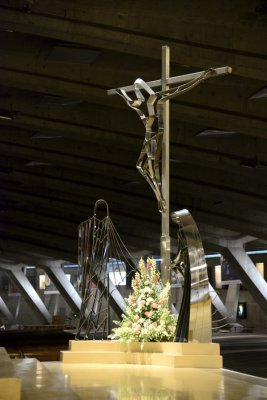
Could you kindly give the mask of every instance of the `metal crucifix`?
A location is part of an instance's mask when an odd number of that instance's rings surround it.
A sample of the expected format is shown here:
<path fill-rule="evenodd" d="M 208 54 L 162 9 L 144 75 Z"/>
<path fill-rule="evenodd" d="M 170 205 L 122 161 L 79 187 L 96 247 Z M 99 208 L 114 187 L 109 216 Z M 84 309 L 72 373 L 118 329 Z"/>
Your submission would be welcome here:
<path fill-rule="evenodd" d="M 170 141 L 169 136 L 169 100 L 174 97 L 181 95 L 190 90 L 205 80 L 209 78 L 231 73 L 231 67 L 226 67 L 218 68 L 174 77 L 170 77 L 170 50 L 168 46 L 162 46 L 162 76 L 160 80 L 145 82 L 141 79 L 137 79 L 133 85 L 108 90 L 108 95 L 118 94 L 125 100 L 129 107 L 136 111 L 144 124 L 146 131 L 145 137 L 139 158 L 137 162 L 137 168 L 148 182 L 154 192 L 158 202 L 158 208 L 161 213 L 162 217 L 161 252 L 161 277 L 164 284 L 170 280 L 171 261 L 170 254 L 170 241 L 169 226 L 170 218 L 169 195 L 169 145 Z M 154 91 L 152 88 L 162 87 L 160 91 Z M 134 93 L 134 98 L 130 97 L 128 93 Z M 161 157 L 161 172 L 160 169 L 160 155 Z"/>

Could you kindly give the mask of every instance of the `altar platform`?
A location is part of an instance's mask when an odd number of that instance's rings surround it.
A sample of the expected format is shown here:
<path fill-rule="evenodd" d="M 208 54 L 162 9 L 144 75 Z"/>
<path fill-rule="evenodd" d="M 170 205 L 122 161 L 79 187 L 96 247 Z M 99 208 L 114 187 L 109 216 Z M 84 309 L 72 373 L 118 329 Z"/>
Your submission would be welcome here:
<path fill-rule="evenodd" d="M 15 362 L 15 373 L 21 377 L 21 400 L 146 400 L 150 399 L 157 400 L 161 399 L 176 400 L 212 400 L 216 399 L 225 400 L 241 400 L 245 399 L 262 400 L 267 398 L 267 379 L 254 377 L 222 369 L 175 368 L 143 365 L 93 364 L 63 364 L 59 362 L 45 362 L 41 363 L 34 359 L 22 359 Z M 6 400 L 13 400 L 13 398 L 2 397 Z"/>
<path fill-rule="evenodd" d="M 183 368 L 153 365 L 128 364 L 85 363 L 40 362 L 35 359 L 12 359 L 12 375 L 21 381 L 21 400 L 129 400 L 163 399 L 174 400 L 178 399 L 185 400 L 212 400 L 216 399 L 225 400 L 239 400 L 247 399 L 260 400 L 267 399 L 267 379 L 247 375 L 220 368 L 193 368 L 189 367 Z M 1 389 L 0 394 L 0 400 L 13 400 L 14 396 L 8 397 Z"/>

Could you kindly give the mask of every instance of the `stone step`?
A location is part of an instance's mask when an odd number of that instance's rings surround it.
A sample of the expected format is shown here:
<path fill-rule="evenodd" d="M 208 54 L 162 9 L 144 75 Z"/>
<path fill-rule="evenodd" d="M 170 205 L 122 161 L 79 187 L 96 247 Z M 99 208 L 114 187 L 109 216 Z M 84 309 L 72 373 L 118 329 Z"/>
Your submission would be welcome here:
<path fill-rule="evenodd" d="M 106 352 L 110 351 L 115 352 L 133 352 L 156 353 L 164 353 L 182 355 L 220 355 L 220 345 L 217 343 L 187 343 L 165 342 L 146 342 L 142 343 L 140 342 L 124 343 L 116 341 L 94 340 L 69 340 L 69 351 L 101 351 Z"/>
<path fill-rule="evenodd" d="M 179 368 L 222 368 L 222 358 L 220 355 L 220 347 L 214 343 L 207 344 L 199 343 L 169 343 L 163 342 L 131 343 L 123 343 L 112 341 L 71 341 L 69 347 L 70 351 L 61 351 L 61 360 L 63 364 L 72 363 L 109 364 L 129 364 L 152 365 L 158 365 Z"/>

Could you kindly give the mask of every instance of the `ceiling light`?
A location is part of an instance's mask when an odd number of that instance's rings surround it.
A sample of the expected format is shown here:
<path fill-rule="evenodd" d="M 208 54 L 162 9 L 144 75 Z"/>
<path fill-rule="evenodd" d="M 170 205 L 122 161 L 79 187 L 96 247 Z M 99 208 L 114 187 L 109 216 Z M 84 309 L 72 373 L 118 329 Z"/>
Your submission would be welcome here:
<path fill-rule="evenodd" d="M 249 159 L 240 161 L 240 166 L 244 167 L 245 168 L 254 168 L 258 166 L 258 162 L 257 158 L 252 158 L 254 159 Z"/>
<path fill-rule="evenodd" d="M 46 106 L 52 104 L 50 105 L 69 106 L 74 106 L 78 104 L 81 104 L 83 101 L 79 99 L 71 99 L 65 98 L 61 96 L 51 95 L 43 95 L 41 99 L 39 105 L 41 105 Z"/>
<path fill-rule="evenodd" d="M 0 119 L 5 120 L 13 120 L 17 117 L 15 112 L 11 111 L 4 110 L 0 110 Z"/>
<path fill-rule="evenodd" d="M 211 128 L 208 128 L 194 135 L 198 137 L 207 136 L 225 136 L 232 135 L 238 133 L 235 131 L 228 131 L 215 129 Z"/>
<path fill-rule="evenodd" d="M 0 173 L 3 174 L 11 174 L 9 173 L 13 171 L 13 169 L 9 167 L 8 167 L 0 166 Z"/>
<path fill-rule="evenodd" d="M 31 137 L 31 139 L 56 139 L 64 137 L 63 135 L 54 135 L 38 132 L 34 134 Z"/>
<path fill-rule="evenodd" d="M 15 31 L 10 29 L 5 28 L 7 29 L 3 28 L 0 28 L 0 31 L 3 32 L 13 33 Z"/>
<path fill-rule="evenodd" d="M 267 98 L 267 87 L 263 87 L 265 88 L 261 89 L 253 94 L 253 95 L 250 96 L 249 99 L 256 99 Z"/>
<path fill-rule="evenodd" d="M 213 204 L 213 206 L 217 206 L 222 204 L 224 202 L 222 201 L 217 200 L 219 201 L 214 201 Z"/>
<path fill-rule="evenodd" d="M 123 184 L 127 186 L 130 185 L 141 185 L 144 183 L 141 181 L 128 181 Z"/>
<path fill-rule="evenodd" d="M 100 53 L 100 51 L 93 49 L 80 45 L 76 45 L 72 43 L 66 43 L 62 42 L 64 43 L 59 43 L 54 46 L 48 58 L 51 61 L 65 62 L 76 63 L 86 63 L 86 64 L 94 62 Z"/>
<path fill-rule="evenodd" d="M 27 167 L 42 166 L 51 166 L 52 164 L 48 162 L 36 161 L 31 161 L 26 164 Z"/>

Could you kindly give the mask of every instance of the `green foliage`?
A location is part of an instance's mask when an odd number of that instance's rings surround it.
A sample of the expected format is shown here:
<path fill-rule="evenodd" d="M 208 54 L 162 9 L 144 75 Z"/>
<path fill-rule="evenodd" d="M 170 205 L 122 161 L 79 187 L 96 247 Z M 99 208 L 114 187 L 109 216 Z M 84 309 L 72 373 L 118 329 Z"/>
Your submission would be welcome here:
<path fill-rule="evenodd" d="M 148 258 L 146 264 L 142 258 L 139 263 L 140 273 L 136 272 L 135 277 L 132 281 L 133 292 L 126 300 L 127 305 L 125 315 L 123 314 L 121 322 L 113 321 L 118 327 L 114 328 L 113 332 L 110 336 L 111 339 L 118 339 L 123 342 L 144 342 L 155 341 L 159 342 L 166 341 L 172 341 L 174 336 L 177 318 L 177 315 L 170 314 L 168 307 L 168 302 L 170 291 L 170 285 L 168 282 L 163 289 L 162 284 L 160 280 L 160 276 L 156 269 L 156 264 L 155 260 Z"/>

